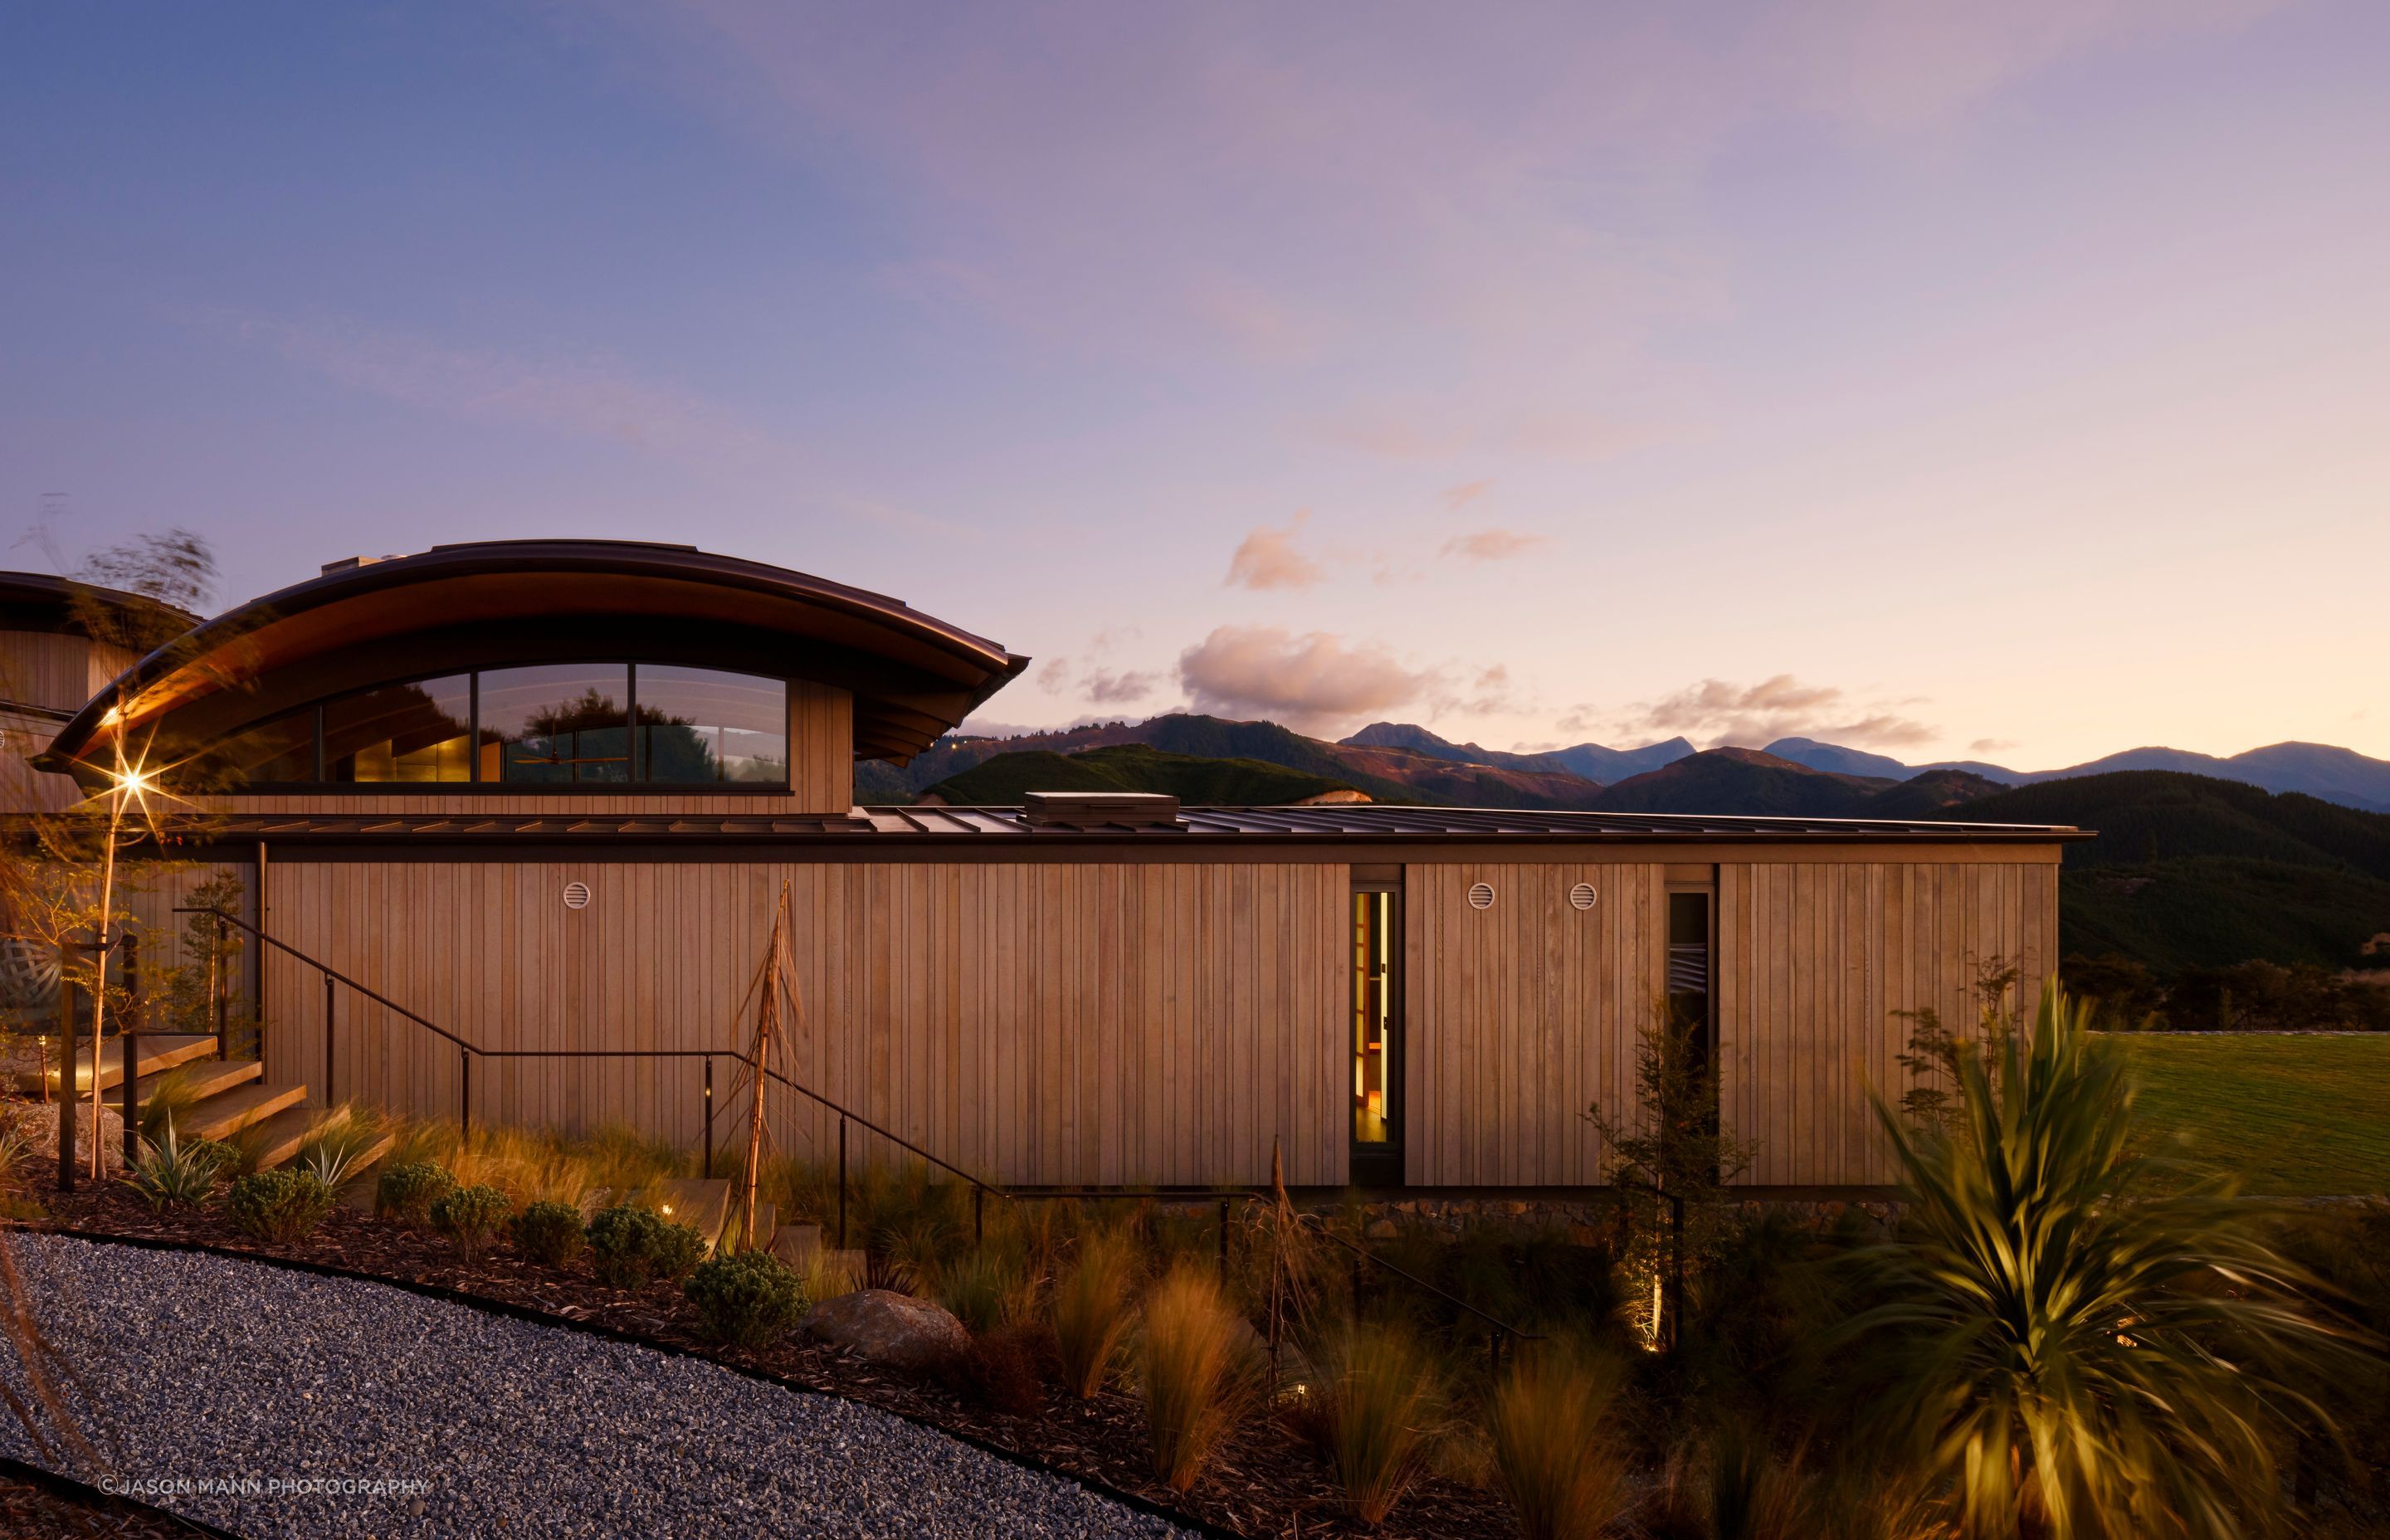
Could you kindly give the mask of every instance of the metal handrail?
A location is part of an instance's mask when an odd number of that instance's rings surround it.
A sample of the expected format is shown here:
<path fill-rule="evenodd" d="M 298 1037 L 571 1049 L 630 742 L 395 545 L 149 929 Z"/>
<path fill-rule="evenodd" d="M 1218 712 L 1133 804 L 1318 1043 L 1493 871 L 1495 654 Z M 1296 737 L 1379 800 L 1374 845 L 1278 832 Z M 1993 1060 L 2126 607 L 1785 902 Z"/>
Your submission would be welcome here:
<path fill-rule="evenodd" d="M 1274 1196 L 1253 1188 L 1184 1189 L 1176 1193 L 1154 1189 L 1049 1189 L 1015 1192 L 986 1181 L 767 1065 L 762 1071 L 773 1080 L 839 1115 L 840 1120 L 837 1239 L 843 1251 L 846 1228 L 847 1124 L 854 1123 L 972 1186 L 975 1238 L 983 1236 L 983 1199 L 990 1193 L 1008 1200 L 1150 1198 L 1161 1200 L 1217 1200 L 1222 1206 L 1221 1262 L 1226 1274 L 1227 1204 L 1237 1200 L 1274 1203 Z M 747 1057 L 730 1049 L 490 1049 L 459 1036 L 237 916 L 212 906 L 175 907 L 174 914 L 205 914 L 233 925 L 321 973 L 329 984 L 333 980 L 455 1045 L 463 1054 L 492 1058 L 577 1058 L 702 1059 L 705 1062 L 706 1172 L 712 1175 L 713 1062 L 717 1057 L 745 1061 Z M 1540 1341 L 1544 1338 L 1503 1320 L 1433 1283 L 1373 1255 L 1367 1247 L 1320 1225 L 1317 1232 L 1353 1253 L 1358 1263 L 1378 1267 L 1484 1320 L 1495 1332 L 1515 1341 Z M 469 1129 L 469 1074 L 460 1087 L 460 1123 Z M 327 1020 L 328 1078 L 330 1020 Z"/>

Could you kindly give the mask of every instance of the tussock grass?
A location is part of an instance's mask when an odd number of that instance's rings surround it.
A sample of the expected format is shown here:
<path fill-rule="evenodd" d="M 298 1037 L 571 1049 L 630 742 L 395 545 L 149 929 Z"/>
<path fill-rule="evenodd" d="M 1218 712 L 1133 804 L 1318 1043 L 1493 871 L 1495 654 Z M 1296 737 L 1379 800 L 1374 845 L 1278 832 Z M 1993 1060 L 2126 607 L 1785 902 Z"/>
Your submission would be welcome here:
<path fill-rule="evenodd" d="M 1099 1230 L 1083 1235 L 1075 1256 L 1062 1274 L 1053 1294 L 1051 1315 L 1066 1388 L 1082 1400 L 1094 1398 L 1109 1377 L 1134 1320 L 1132 1295 L 1138 1265 L 1133 1242 L 1116 1232 Z"/>
<path fill-rule="evenodd" d="M 672 1146 L 621 1127 L 604 1127 L 586 1136 L 572 1136 L 549 1131 L 477 1124 L 468 1136 L 451 1120 L 405 1123 L 387 1159 L 393 1167 L 424 1160 L 448 1170 L 459 1187 L 490 1186 L 518 1207 L 544 1201 L 562 1203 L 587 1213 L 598 1207 L 624 1204 L 654 1210 L 664 1200 L 664 1183 L 685 1174 L 687 1159 Z"/>
<path fill-rule="evenodd" d="M 1528 1540 L 1593 1540 L 1624 1515 L 1632 1499 L 1625 1464 L 1604 1426 L 1622 1377 L 1617 1369 L 1581 1352 L 1549 1347 L 1522 1355 L 1493 1392 L 1485 1414 L 1495 1472 Z"/>
<path fill-rule="evenodd" d="M 1137 1380 L 1146 1408 L 1154 1470 L 1176 1492 L 1190 1490 L 1215 1450 L 1256 1398 L 1261 1377 L 1249 1327 L 1231 1310 L 1213 1275 L 1182 1263 L 1151 1290 L 1145 1300 L 1137 1354 Z"/>
<path fill-rule="evenodd" d="M 1443 1400 L 1442 1373 L 1434 1354 L 1407 1328 L 1373 1322 L 1350 1324 L 1314 1345 L 1315 1378 L 1295 1400 L 1291 1420 L 1332 1471 L 1349 1512 L 1366 1525 L 1381 1523 L 1421 1471 Z"/>

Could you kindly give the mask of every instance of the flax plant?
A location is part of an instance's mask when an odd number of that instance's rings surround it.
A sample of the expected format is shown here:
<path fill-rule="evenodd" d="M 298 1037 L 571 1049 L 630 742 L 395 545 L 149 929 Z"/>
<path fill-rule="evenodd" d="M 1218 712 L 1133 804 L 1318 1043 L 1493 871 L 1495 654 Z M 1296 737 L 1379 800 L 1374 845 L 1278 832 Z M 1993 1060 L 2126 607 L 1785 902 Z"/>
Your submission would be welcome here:
<path fill-rule="evenodd" d="M 2053 981 L 2043 995 L 2033 1032 L 1955 1052 L 1953 1115 L 1914 1127 L 1878 1097 L 1876 1109 L 1900 1168 L 1908 1222 L 1895 1240 L 1859 1253 L 1883 1303 L 1854 1318 L 1842 1337 L 1880 1370 L 1879 1408 L 1894 1431 L 1913 1437 L 1924 1468 L 1954 1487 L 1964 1535 L 2085 1540 L 2127 1535 L 2210 1540 L 2263 1531 L 2281 1515 L 2273 1446 L 2290 1417 L 2326 1426 L 2322 1414 L 2283 1382 L 2286 1370 L 2345 1351 L 2349 1335 L 2314 1313 L 2311 1280 L 2268 1239 L 2259 1214 L 2218 1180 L 2160 1187 L 2153 1162 L 2137 1155 L 2132 1096 L 2120 1061 L 2093 1048 L 2090 1005 L 2071 1001 Z"/>

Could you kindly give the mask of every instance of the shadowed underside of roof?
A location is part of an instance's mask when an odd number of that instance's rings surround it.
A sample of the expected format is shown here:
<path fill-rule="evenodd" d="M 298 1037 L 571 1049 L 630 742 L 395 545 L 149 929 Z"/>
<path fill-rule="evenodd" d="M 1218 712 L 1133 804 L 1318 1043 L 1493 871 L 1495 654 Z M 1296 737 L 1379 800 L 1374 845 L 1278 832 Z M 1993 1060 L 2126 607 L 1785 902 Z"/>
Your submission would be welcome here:
<path fill-rule="evenodd" d="M 904 760 L 926 748 L 1026 666 L 1028 660 L 885 596 L 774 567 L 673 545 L 588 540 L 535 540 L 454 545 L 338 570 L 234 609 L 142 661 L 71 720 L 51 745 L 50 767 L 88 766 L 118 731 L 152 732 L 173 743 L 199 744 L 314 699 L 410 677 L 467 668 L 625 657 L 817 681 L 853 692 L 857 755 Z"/>

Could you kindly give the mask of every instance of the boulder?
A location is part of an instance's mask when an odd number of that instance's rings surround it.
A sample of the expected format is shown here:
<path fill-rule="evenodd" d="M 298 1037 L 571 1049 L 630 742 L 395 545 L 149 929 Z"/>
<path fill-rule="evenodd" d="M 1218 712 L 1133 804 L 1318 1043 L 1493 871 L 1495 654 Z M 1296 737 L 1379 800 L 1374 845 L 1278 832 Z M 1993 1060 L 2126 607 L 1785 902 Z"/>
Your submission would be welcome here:
<path fill-rule="evenodd" d="M 53 1101 L 0 1103 L 0 1123 L 27 1144 L 24 1170 L 31 1173 L 56 1172 L 58 1105 Z M 122 1125 L 118 1109 L 103 1104 L 98 1118 L 105 1169 L 112 1174 L 122 1168 Z M 75 1103 L 78 1170 L 88 1176 L 91 1148 L 92 1110 L 86 1102 Z"/>
<path fill-rule="evenodd" d="M 803 1326 L 808 1336 L 849 1352 L 876 1366 L 915 1372 L 932 1371 L 955 1358 L 970 1347 L 970 1334 L 957 1318 L 938 1305 L 891 1290 L 867 1290 L 825 1299 L 809 1310 Z"/>

